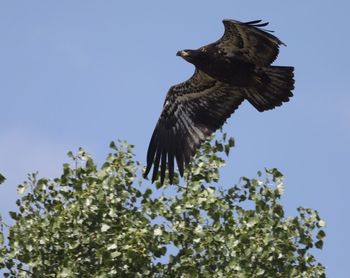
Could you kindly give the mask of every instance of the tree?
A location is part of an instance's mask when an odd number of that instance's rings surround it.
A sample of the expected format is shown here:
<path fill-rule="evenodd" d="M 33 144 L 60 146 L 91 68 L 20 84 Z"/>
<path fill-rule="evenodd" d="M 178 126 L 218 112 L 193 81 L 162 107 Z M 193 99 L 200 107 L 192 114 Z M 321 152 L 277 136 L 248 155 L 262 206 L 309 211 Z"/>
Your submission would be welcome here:
<path fill-rule="evenodd" d="M 255 179 L 243 177 L 238 185 L 222 188 L 218 186 L 219 170 L 224 164 L 224 153 L 228 154 L 235 142 L 224 134 L 222 138 L 205 142 L 186 172 L 183 185 L 176 174 L 175 185 L 143 185 L 140 163 L 134 161 L 131 145 L 124 142 L 110 143 L 112 151 L 99 169 L 90 155 L 81 148 L 77 155 L 68 154 L 74 163 L 63 165 L 62 176 L 52 180 L 41 178 L 36 174 L 31 174 L 28 180 L 17 188 L 22 197 L 17 202 L 19 212 L 9 212 L 15 222 L 8 230 L 2 225 L 2 234 L 8 233 L 8 243 L 0 242 L 0 268 L 7 268 L 7 277 L 325 277 L 325 269 L 312 255 L 313 247 L 321 249 L 325 235 L 322 229 L 324 222 L 315 210 L 298 207 L 298 215 L 286 218 L 280 199 L 283 192 L 283 175 L 276 169 L 267 169 Z"/>

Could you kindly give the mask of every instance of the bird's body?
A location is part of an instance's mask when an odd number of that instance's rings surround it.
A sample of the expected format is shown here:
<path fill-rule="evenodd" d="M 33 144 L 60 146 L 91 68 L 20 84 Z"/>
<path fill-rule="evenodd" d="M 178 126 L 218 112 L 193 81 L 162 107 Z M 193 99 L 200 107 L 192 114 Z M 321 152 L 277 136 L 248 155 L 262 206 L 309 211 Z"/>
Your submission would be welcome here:
<path fill-rule="evenodd" d="M 196 68 L 202 71 L 211 77 L 222 82 L 228 83 L 234 86 L 238 86 L 243 87 L 249 86 L 252 81 L 255 69 L 255 65 L 249 62 L 243 60 L 224 57 L 216 52 L 202 52 L 198 49 L 199 55 L 194 58 L 195 59 L 192 63 L 196 66 Z"/>
<path fill-rule="evenodd" d="M 189 80 L 171 87 L 166 97 L 161 115 L 152 136 L 147 155 L 146 177 L 153 163 L 154 167 L 152 181 L 157 178 L 160 164 L 161 183 L 164 182 L 166 169 L 168 168 L 170 181 L 172 184 L 174 173 L 174 160 L 176 159 L 180 174 L 183 174 L 184 164 L 188 164 L 202 142 L 211 134 L 223 125 L 226 120 L 235 110 L 246 99 L 260 112 L 274 108 L 289 100 L 292 95 L 291 91 L 294 87 L 293 72 L 294 68 L 287 66 L 270 66 L 278 55 L 279 45 L 283 44 L 280 40 L 266 31 L 259 28 L 268 25 L 259 21 L 243 23 L 231 20 L 224 20 L 225 32 L 222 38 L 218 41 L 195 50 L 186 50 L 180 51 L 176 54 L 196 66 L 195 72 Z"/>

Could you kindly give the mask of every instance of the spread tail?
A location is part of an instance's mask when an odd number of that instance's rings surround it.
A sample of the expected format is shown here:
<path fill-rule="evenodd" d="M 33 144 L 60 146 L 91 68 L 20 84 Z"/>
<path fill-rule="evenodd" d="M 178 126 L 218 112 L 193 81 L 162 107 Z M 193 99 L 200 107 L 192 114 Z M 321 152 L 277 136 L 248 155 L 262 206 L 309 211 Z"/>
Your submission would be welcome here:
<path fill-rule="evenodd" d="M 271 66 L 257 70 L 256 79 L 256 86 L 253 88 L 247 89 L 247 94 L 246 98 L 257 110 L 261 112 L 267 110 L 275 108 L 276 106 L 280 106 L 284 102 L 288 102 L 290 97 L 294 96 L 291 91 L 294 89 L 294 73 L 293 75 L 294 68 L 287 66 Z"/>

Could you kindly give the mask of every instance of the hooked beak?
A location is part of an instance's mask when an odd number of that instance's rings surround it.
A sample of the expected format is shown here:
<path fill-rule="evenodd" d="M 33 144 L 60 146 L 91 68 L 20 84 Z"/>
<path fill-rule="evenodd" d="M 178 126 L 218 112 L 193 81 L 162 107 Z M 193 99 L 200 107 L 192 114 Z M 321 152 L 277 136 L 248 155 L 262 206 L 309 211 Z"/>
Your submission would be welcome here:
<path fill-rule="evenodd" d="M 180 51 L 178 51 L 176 55 L 182 57 L 190 56 L 189 55 L 189 53 L 184 50 Z"/>

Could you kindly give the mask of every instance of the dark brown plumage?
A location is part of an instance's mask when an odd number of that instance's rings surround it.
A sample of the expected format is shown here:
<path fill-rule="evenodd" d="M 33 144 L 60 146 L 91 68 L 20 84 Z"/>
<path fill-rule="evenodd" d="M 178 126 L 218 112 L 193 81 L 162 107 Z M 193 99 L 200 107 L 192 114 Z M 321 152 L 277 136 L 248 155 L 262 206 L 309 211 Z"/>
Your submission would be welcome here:
<path fill-rule="evenodd" d="M 196 66 L 195 72 L 189 80 L 171 87 L 167 93 L 162 112 L 152 135 L 147 154 L 147 167 L 144 175 L 146 178 L 153 164 L 152 182 L 157 178 L 160 166 L 161 183 L 163 184 L 166 170 L 168 167 L 170 183 L 173 183 L 174 171 L 174 160 L 176 159 L 180 174 L 183 175 L 184 165 L 188 164 L 198 148 L 205 139 L 223 125 L 226 120 L 235 111 L 245 98 L 260 112 L 279 106 L 293 95 L 291 91 L 294 87 L 293 72 L 294 68 L 287 66 L 270 66 L 279 53 L 279 46 L 283 44 L 278 38 L 272 35 L 271 31 L 260 29 L 268 24 L 260 21 L 253 21 L 244 23 L 232 20 L 224 20 L 225 31 L 223 37 L 216 42 L 202 47 L 196 50 L 186 50 L 180 51 L 176 54 Z"/>

